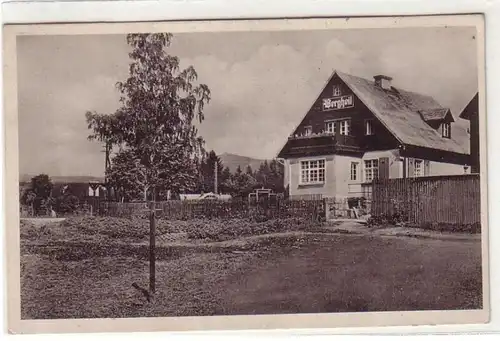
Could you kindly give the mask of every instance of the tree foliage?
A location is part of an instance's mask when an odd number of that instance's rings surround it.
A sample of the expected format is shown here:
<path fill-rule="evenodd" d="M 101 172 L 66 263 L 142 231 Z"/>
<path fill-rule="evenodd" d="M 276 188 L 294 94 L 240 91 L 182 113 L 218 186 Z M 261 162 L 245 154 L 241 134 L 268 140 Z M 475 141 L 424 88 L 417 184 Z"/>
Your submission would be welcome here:
<path fill-rule="evenodd" d="M 252 170 L 251 166 L 246 166 L 245 173 L 239 165 L 233 174 L 227 167 L 223 169 L 220 182 L 223 193 L 231 194 L 234 197 L 245 198 L 257 188 L 262 188 L 271 189 L 276 193 L 285 193 L 284 182 L 284 171 L 283 166 L 275 160 L 271 160 L 270 162 L 266 161 L 262 163 L 257 171 Z"/>
<path fill-rule="evenodd" d="M 32 213 L 36 215 L 41 209 L 50 210 L 54 201 L 51 199 L 53 184 L 50 178 L 47 174 L 39 174 L 31 179 L 30 186 L 22 193 L 21 198 L 21 204 L 27 205 L 31 207 Z"/>
<path fill-rule="evenodd" d="M 210 89 L 204 84 L 195 85 L 198 75 L 192 66 L 181 70 L 178 57 L 169 55 L 165 50 L 171 45 L 172 35 L 168 33 L 157 34 L 127 34 L 127 42 L 131 48 L 130 56 L 129 76 L 125 81 L 116 83 L 121 96 L 120 100 L 121 106 L 113 115 L 106 115 L 91 113 L 86 114 L 88 126 L 92 131 L 88 138 L 104 141 L 118 147 L 119 151 L 112 159 L 109 171 L 109 180 L 112 185 L 118 187 L 130 197 L 135 196 L 134 189 L 139 187 L 144 197 L 149 193 L 157 193 L 162 189 L 168 188 L 174 191 L 181 191 L 195 187 L 198 179 L 197 173 L 199 162 L 203 152 L 204 141 L 198 134 L 194 121 L 202 122 L 204 118 L 203 109 L 210 100 Z"/>
<path fill-rule="evenodd" d="M 215 191 L 215 173 L 217 170 L 217 178 L 218 186 L 217 192 L 221 192 L 221 185 L 224 181 L 223 172 L 223 166 L 220 158 L 216 155 L 215 151 L 211 150 L 201 161 L 200 168 L 200 182 L 199 186 L 198 191 L 206 193 Z"/>

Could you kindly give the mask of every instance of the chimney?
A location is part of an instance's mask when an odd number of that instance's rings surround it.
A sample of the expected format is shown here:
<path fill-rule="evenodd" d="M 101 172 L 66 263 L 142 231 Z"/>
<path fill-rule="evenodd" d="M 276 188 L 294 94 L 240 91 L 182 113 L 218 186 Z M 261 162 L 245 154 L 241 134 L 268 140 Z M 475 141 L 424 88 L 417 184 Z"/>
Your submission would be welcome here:
<path fill-rule="evenodd" d="M 375 85 L 380 87 L 385 90 L 390 90 L 391 88 L 391 84 L 392 78 L 388 76 L 382 75 L 377 75 L 375 76 L 374 77 Z"/>

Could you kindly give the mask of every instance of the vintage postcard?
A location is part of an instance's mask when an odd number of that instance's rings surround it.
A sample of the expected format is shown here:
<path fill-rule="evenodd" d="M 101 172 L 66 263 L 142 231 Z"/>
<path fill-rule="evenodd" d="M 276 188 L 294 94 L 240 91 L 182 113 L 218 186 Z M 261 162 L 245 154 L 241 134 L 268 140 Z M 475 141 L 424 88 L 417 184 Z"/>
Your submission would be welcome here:
<path fill-rule="evenodd" d="M 449 16 L 83 24 L 11 25 L 4 26 L 5 109 L 9 328 L 12 333 L 127 331 L 165 331 L 353 327 L 486 323 L 489 319 L 488 254 L 484 18 L 480 15 Z"/>

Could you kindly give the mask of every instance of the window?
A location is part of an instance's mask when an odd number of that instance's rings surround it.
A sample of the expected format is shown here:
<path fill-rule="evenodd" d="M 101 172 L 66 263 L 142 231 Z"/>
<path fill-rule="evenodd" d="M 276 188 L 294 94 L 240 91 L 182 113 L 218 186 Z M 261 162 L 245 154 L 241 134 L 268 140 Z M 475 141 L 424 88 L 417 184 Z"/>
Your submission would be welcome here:
<path fill-rule="evenodd" d="M 366 120 L 365 123 L 365 135 L 373 135 L 373 133 L 372 120 Z"/>
<path fill-rule="evenodd" d="M 451 136 L 451 126 L 449 122 L 447 122 L 442 124 L 442 136 L 446 138 L 450 138 Z"/>
<path fill-rule="evenodd" d="M 373 180 L 378 178 L 378 159 L 375 159 L 371 160 L 366 160 L 364 161 L 365 171 L 365 180 L 366 182 L 370 182 Z"/>
<path fill-rule="evenodd" d="M 337 126 L 339 126 L 341 135 L 349 135 L 350 133 L 350 120 L 339 120 L 335 121 L 325 122 L 325 129 L 327 133 L 336 134 L 337 132 Z"/>
<path fill-rule="evenodd" d="M 350 131 L 350 120 L 342 120 L 344 121 L 340 121 L 340 135 L 349 135 Z"/>
<path fill-rule="evenodd" d="M 414 177 L 419 177 L 423 176 L 424 173 L 423 168 L 423 160 L 414 160 Z"/>
<path fill-rule="evenodd" d="M 308 126 L 304 127 L 304 133 L 307 137 L 308 136 L 312 134 L 312 128 L 311 126 Z"/>
<path fill-rule="evenodd" d="M 301 161 L 301 173 L 300 184 L 307 184 L 324 183 L 325 179 L 325 160 L 308 160 L 306 161 Z"/>
<path fill-rule="evenodd" d="M 358 179 L 358 173 L 359 173 L 358 169 L 359 163 L 357 162 L 351 162 L 351 164 L 350 177 L 351 181 L 357 181 Z"/>
<path fill-rule="evenodd" d="M 333 88 L 333 96 L 340 96 L 341 94 L 341 90 L 339 85 L 335 85 Z"/>
<path fill-rule="evenodd" d="M 336 122 L 332 121 L 330 122 L 326 122 L 326 132 L 329 133 L 335 134 L 336 132 Z"/>

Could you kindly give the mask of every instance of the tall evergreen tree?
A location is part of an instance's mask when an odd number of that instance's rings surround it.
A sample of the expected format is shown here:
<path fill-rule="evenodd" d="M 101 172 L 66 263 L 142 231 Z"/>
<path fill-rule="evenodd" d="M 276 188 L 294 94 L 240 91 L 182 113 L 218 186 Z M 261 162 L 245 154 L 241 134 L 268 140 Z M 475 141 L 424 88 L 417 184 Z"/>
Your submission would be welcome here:
<path fill-rule="evenodd" d="M 222 162 L 212 149 L 201 162 L 201 168 L 200 172 L 201 174 L 201 178 L 200 191 L 207 192 L 211 192 L 215 191 L 215 169 L 217 169 L 217 192 L 220 192 L 221 179 L 223 171 L 223 167 Z"/>

